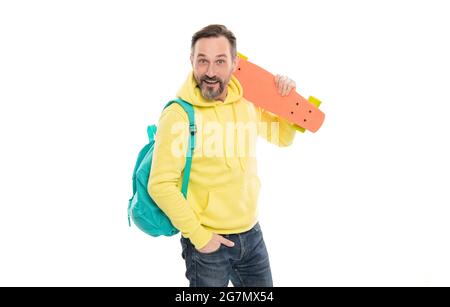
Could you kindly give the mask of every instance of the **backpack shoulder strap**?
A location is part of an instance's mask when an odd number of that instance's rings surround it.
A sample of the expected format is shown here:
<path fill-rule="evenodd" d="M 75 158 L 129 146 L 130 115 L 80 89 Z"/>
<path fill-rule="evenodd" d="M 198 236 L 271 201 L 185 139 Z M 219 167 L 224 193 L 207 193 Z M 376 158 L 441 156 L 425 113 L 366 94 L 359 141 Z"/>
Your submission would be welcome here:
<path fill-rule="evenodd" d="M 195 121 L 195 114 L 193 106 L 189 103 L 185 101 L 180 98 L 177 98 L 168 102 L 164 108 L 165 109 L 173 103 L 177 103 L 184 109 L 188 116 L 189 122 L 189 142 L 187 150 L 186 158 L 186 162 L 184 172 L 182 184 L 182 193 L 186 199 L 187 197 L 187 193 L 192 162 L 192 158 L 195 147 L 196 135 L 197 131 Z"/>

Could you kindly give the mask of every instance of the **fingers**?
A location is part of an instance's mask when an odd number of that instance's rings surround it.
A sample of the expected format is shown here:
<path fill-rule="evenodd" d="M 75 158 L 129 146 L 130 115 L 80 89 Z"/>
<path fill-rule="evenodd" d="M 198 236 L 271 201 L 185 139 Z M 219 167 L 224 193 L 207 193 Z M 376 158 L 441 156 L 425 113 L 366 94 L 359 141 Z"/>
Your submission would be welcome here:
<path fill-rule="evenodd" d="M 203 248 L 198 250 L 199 252 L 204 253 L 211 253 L 216 251 L 220 248 L 221 244 L 221 243 L 215 241 L 215 242 L 208 243 L 207 246 L 203 247 Z"/>
<path fill-rule="evenodd" d="M 223 237 L 224 236 L 219 236 L 219 239 L 220 243 L 221 243 L 226 246 L 231 247 L 235 246 L 234 245 L 234 242 Z"/>
<path fill-rule="evenodd" d="M 278 92 L 281 95 L 283 95 L 284 88 L 286 80 L 286 78 L 285 76 L 277 75 L 276 80 L 277 80 L 276 84 Z"/>
<path fill-rule="evenodd" d="M 275 83 L 278 90 L 279 87 L 280 77 L 281 77 L 278 73 L 275 77 Z"/>
<path fill-rule="evenodd" d="M 282 92 L 281 94 L 282 96 L 286 96 L 288 92 L 290 84 L 289 82 L 290 80 L 286 77 L 285 76 L 284 83 L 282 88 Z"/>
<path fill-rule="evenodd" d="M 294 81 L 286 76 L 282 76 L 277 74 L 275 77 L 275 81 L 278 91 L 281 96 L 285 96 L 289 94 L 296 86 L 295 81 Z"/>

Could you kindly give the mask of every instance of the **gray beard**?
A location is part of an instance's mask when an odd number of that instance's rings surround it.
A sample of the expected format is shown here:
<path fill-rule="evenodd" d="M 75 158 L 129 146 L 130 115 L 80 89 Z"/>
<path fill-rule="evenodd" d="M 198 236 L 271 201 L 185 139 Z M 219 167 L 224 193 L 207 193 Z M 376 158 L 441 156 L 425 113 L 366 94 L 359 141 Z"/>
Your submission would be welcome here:
<path fill-rule="evenodd" d="M 209 100 L 214 100 L 222 94 L 224 90 L 224 85 L 223 83 L 219 81 L 219 88 L 216 90 L 207 87 L 201 87 L 201 92 L 204 98 L 208 99 Z"/>

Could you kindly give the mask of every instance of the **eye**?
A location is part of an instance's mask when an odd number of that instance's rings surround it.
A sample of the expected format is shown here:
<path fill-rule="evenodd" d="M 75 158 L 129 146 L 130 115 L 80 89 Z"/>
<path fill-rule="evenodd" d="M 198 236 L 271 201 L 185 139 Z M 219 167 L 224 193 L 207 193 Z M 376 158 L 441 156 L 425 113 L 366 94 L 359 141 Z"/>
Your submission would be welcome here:
<path fill-rule="evenodd" d="M 204 59 L 200 59 L 199 62 L 200 63 L 205 64 L 203 63 L 207 63 L 208 62 Z"/>
<path fill-rule="evenodd" d="M 222 64 L 226 62 L 223 60 L 217 60 L 218 65 L 219 64 Z"/>

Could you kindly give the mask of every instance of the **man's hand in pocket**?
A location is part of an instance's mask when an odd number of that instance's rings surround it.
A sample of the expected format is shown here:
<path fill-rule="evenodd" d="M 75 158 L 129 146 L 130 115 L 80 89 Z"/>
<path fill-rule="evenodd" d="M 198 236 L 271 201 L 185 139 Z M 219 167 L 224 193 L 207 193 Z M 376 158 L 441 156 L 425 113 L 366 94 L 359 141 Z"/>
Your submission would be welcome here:
<path fill-rule="evenodd" d="M 234 242 L 225 238 L 222 236 L 217 234 L 213 234 L 213 236 L 211 240 L 202 248 L 198 250 L 199 252 L 204 253 L 212 253 L 218 250 L 222 244 L 229 247 L 233 247 L 234 246 Z"/>

